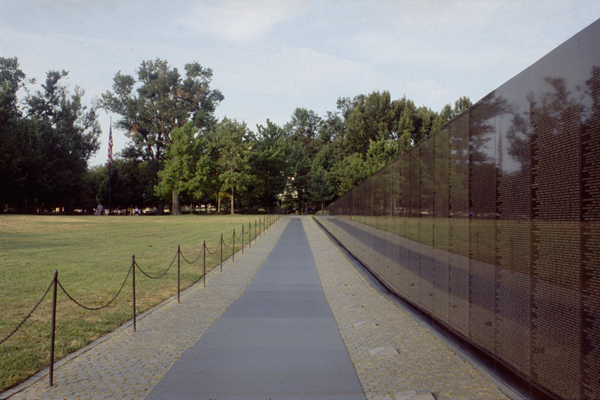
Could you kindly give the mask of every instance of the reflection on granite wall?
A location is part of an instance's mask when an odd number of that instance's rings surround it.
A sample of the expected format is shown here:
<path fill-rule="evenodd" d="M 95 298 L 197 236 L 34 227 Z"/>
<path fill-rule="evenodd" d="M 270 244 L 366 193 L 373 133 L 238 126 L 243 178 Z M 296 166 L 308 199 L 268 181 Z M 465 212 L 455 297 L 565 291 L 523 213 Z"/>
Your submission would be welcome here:
<path fill-rule="evenodd" d="M 546 394 L 569 399 L 600 399 L 600 19 L 496 90 L 408 152 L 328 207 L 329 216 L 318 217 L 320 222 L 395 291 L 499 363 L 505 369 Z"/>

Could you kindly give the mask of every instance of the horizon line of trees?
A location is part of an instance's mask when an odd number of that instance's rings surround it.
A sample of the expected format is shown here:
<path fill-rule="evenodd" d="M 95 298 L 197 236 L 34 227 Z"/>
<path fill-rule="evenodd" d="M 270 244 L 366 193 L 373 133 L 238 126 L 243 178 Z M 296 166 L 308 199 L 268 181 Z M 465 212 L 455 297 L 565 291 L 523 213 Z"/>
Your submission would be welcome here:
<path fill-rule="evenodd" d="M 108 185 L 111 181 L 111 205 L 116 208 L 154 206 L 160 212 L 168 203 L 172 214 L 181 214 L 181 204 L 211 204 L 226 212 L 280 208 L 298 209 L 309 204 L 320 209 L 390 162 L 472 105 L 468 97 L 460 97 L 453 106 L 447 105 L 438 113 L 424 106 L 419 107 L 405 97 L 393 101 L 387 91 L 337 99 L 336 109 L 321 116 L 306 108 L 296 108 L 288 122 L 281 127 L 268 120 L 253 131 L 242 121 L 225 117 L 219 121 L 213 113 L 224 97 L 219 90 L 211 89 L 212 71 L 196 62 L 184 65 L 184 76 L 164 60 L 143 61 L 134 76 L 116 72 L 111 90 L 106 91 L 89 111 L 82 103 L 83 90 L 77 87 L 72 95 L 61 82 L 68 72 L 49 71 L 42 91 L 29 94 L 27 83 L 16 58 L 0 58 L 0 170 L 0 210 L 12 207 L 18 212 L 33 212 L 62 206 L 67 213 L 77 208 L 92 208 L 99 202 L 108 205 Z M 88 166 L 89 159 L 98 150 L 100 130 L 96 110 L 100 108 L 120 116 L 114 125 L 131 140 L 123 150 L 115 156 L 112 165 Z M 20 101 L 18 93 L 26 93 Z"/>

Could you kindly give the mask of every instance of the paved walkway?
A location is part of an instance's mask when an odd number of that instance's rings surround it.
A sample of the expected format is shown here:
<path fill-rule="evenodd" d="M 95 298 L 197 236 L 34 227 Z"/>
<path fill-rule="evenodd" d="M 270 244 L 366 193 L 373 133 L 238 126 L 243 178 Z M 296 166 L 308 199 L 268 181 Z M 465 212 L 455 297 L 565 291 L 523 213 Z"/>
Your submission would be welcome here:
<path fill-rule="evenodd" d="M 271 398 L 300 399 L 366 399 L 322 289 L 309 243 L 300 217 L 292 217 L 276 245 L 243 293 L 210 327 L 195 346 L 187 350 L 148 396 L 148 400 L 171 399 L 267 399 Z"/>
<path fill-rule="evenodd" d="M 190 398 L 189 393 L 172 392 L 176 379 L 188 379 L 189 388 L 211 389 L 210 396 L 220 391 L 214 379 L 217 375 L 227 375 L 226 387 L 244 388 L 255 395 L 218 396 L 215 400 L 230 398 L 315 398 L 315 381 L 324 390 L 330 383 L 318 383 L 317 374 L 303 372 L 305 366 L 290 347 L 294 343 L 311 358 L 307 346 L 322 349 L 322 359 L 333 362 L 325 372 L 331 377 L 335 371 L 343 377 L 343 390 L 337 398 L 400 399 L 436 398 L 441 399 L 502 399 L 507 398 L 499 389 L 404 312 L 373 288 L 310 218 L 285 217 L 244 254 L 236 254 L 235 262 L 226 261 L 221 274 L 217 269 L 207 277 L 208 287 L 196 286 L 184 292 L 181 305 L 172 300 L 147 312 L 138 321 L 138 332 L 134 333 L 128 324 L 61 361 L 55 371 L 55 387 L 48 387 L 47 371 L 42 371 L 24 384 L 0 395 L 0 398 L 23 399 L 49 398 L 66 399 L 130 399 Z M 286 377 L 290 383 L 284 391 L 267 381 L 267 376 Z M 338 342 L 340 335 L 356 372 L 349 370 Z M 303 269 L 301 274 L 285 266 L 289 259 L 298 261 Z M 285 351 L 291 351 L 296 362 L 286 365 L 283 361 Z M 296 239 L 302 236 L 301 225 L 310 248 Z M 195 382 L 210 377 L 210 384 L 196 386 Z M 252 386 L 252 381 L 271 385 L 267 392 L 262 384 Z M 320 281 L 321 293 L 314 275 L 315 266 Z M 331 313 L 337 323 L 338 332 L 331 323 Z M 200 368 L 212 367 L 204 374 L 198 374 Z M 323 293 L 330 311 L 321 303 Z M 215 363 L 203 364 L 205 359 L 219 360 Z M 364 395 L 356 386 L 356 375 Z M 324 356 L 333 349 L 336 356 Z M 261 357 L 271 361 L 258 362 Z M 321 330 L 324 335 L 312 335 Z"/>

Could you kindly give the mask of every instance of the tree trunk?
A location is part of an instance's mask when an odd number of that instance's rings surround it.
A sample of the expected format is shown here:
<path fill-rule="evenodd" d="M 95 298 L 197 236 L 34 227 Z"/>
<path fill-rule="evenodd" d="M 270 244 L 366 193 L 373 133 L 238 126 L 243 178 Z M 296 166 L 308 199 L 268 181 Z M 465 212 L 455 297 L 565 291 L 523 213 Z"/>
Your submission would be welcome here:
<path fill-rule="evenodd" d="M 231 215 L 234 215 L 234 188 L 232 185 L 231 190 Z"/>
<path fill-rule="evenodd" d="M 171 215 L 180 215 L 182 214 L 181 209 L 180 197 L 178 192 L 175 188 L 172 193 L 172 200 Z"/>
<path fill-rule="evenodd" d="M 218 190 L 217 195 L 217 213 L 219 213 L 220 215 L 221 208 L 220 193 Z"/>

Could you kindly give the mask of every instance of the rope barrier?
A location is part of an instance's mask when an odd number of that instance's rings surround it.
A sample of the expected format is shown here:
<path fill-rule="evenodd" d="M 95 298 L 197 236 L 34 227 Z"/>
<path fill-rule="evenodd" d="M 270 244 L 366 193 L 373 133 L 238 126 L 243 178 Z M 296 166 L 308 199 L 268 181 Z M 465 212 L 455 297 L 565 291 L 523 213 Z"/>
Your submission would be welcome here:
<path fill-rule="evenodd" d="M 178 254 L 179 253 L 176 253 L 168 268 L 162 274 L 155 277 L 151 276 L 142 269 L 137 262 L 135 264 L 142 273 L 147 277 L 151 279 L 157 279 L 161 278 L 166 275 L 166 273 L 170 270 L 174 263 L 177 258 Z"/>
<path fill-rule="evenodd" d="M 0 345 L 6 341 L 20 329 L 22 325 L 26 322 L 41 303 L 49 292 L 54 282 L 55 281 L 52 281 L 41 298 L 33 308 L 21 322 L 17 326 L 10 334 L 0 341 Z"/>
<path fill-rule="evenodd" d="M 57 281 L 59 286 L 66 296 L 77 305 L 87 310 L 94 311 L 100 310 L 107 307 L 115 301 L 120 294 L 132 271 L 132 267 L 130 267 L 126 277 L 124 281 L 116 295 L 106 304 L 102 306 L 96 308 L 92 307 L 88 307 L 83 305 L 72 297 L 66 290 L 59 281 Z"/>
<path fill-rule="evenodd" d="M 232 240 L 230 240 L 229 244 L 226 244 L 223 240 L 223 244 L 225 247 L 229 247 L 231 246 L 233 242 L 233 237 Z"/>
<path fill-rule="evenodd" d="M 197 258 L 192 262 L 188 261 L 187 259 L 182 252 L 180 252 L 181 256 L 184 260 L 185 261 L 189 264 L 193 264 L 197 262 L 203 253 L 204 249 L 202 250 L 201 250 Z"/>
<path fill-rule="evenodd" d="M 207 251 L 209 255 L 216 255 L 220 247 L 220 243 L 219 245 L 214 252 L 211 252 L 208 247 L 206 247 L 206 251 Z"/>

